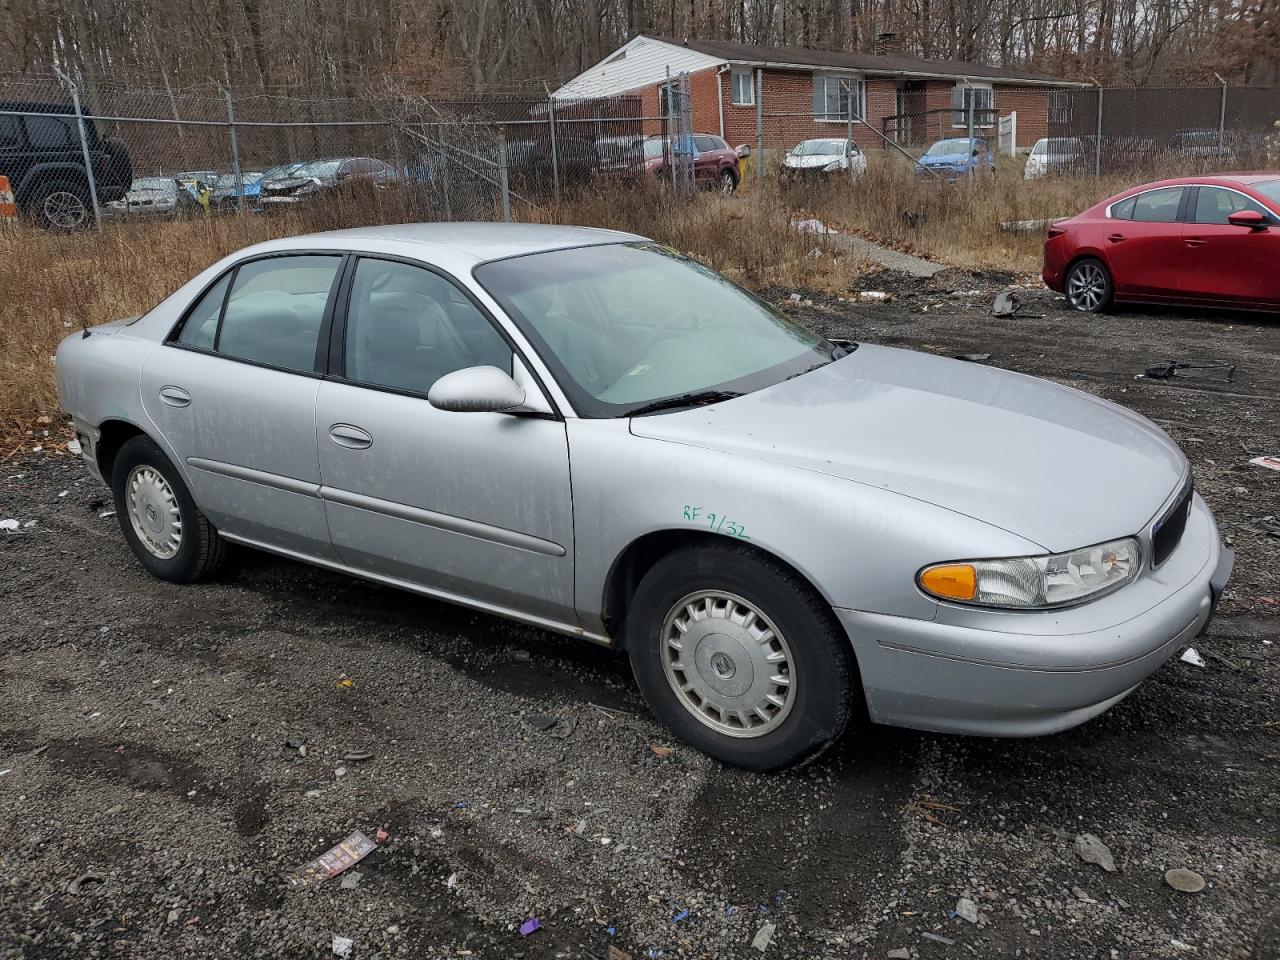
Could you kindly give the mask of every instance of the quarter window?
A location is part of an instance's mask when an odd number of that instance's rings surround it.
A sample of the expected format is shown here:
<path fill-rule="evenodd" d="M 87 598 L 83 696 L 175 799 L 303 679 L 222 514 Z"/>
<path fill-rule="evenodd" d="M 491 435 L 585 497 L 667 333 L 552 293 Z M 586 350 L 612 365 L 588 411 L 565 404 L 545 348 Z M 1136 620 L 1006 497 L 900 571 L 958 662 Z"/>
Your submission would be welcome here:
<path fill-rule="evenodd" d="M 480 311 L 453 284 L 427 269 L 392 261 L 361 259 L 357 264 L 347 316 L 344 352 L 346 377 L 351 381 L 425 395 L 437 379 L 451 372 L 473 366 L 490 365 L 512 373 L 512 350 Z"/>
<path fill-rule="evenodd" d="M 216 350 L 229 356 L 290 370 L 312 372 L 315 368 L 315 357 L 326 305 L 341 263 L 340 255 L 298 255 L 251 261 L 238 268 L 217 336 Z"/>
<path fill-rule="evenodd" d="M 230 274 L 225 274 L 220 280 L 208 289 L 192 309 L 184 322 L 178 338 L 179 342 L 188 346 L 209 350 L 214 349 L 218 322 L 229 282 Z"/>
<path fill-rule="evenodd" d="M 1198 224 L 1228 224 L 1230 214 L 1245 210 L 1254 210 L 1271 219 L 1269 213 L 1259 204 L 1245 196 L 1234 191 L 1214 187 L 1202 186 L 1198 190 L 1193 221 Z"/>
<path fill-rule="evenodd" d="M 19 124 L 19 118 L 11 115 L 0 115 L 0 148 L 15 148 L 20 146 L 22 139 Z"/>
<path fill-rule="evenodd" d="M 732 79 L 731 101 L 733 105 L 742 106 L 753 106 L 755 102 L 755 95 L 752 70 L 733 70 L 731 75 Z"/>
<path fill-rule="evenodd" d="M 1183 187 L 1169 187 L 1150 191 L 1137 196 L 1130 219 L 1141 222 L 1158 222 L 1169 223 L 1176 222 L 1183 191 Z"/>

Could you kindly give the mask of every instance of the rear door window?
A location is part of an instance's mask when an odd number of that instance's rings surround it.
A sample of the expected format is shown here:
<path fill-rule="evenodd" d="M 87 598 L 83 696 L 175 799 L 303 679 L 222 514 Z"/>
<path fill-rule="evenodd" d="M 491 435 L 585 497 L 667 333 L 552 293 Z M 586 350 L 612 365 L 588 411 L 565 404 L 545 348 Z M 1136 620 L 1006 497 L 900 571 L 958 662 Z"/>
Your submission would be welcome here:
<path fill-rule="evenodd" d="M 217 334 L 216 350 L 228 356 L 289 370 L 304 372 L 314 372 L 318 341 L 326 307 L 342 261 L 341 255 L 290 255 L 254 261 L 241 265 L 237 270 Z"/>
<path fill-rule="evenodd" d="M 39 150 L 54 150 L 67 148 L 72 145 L 70 122 L 55 117 L 27 115 L 24 119 L 28 140 L 33 148 Z"/>
<path fill-rule="evenodd" d="M 1137 196 L 1130 219 L 1141 222 L 1154 222 L 1169 223 L 1176 222 L 1183 192 L 1183 187 L 1168 187 L 1146 192 Z"/>

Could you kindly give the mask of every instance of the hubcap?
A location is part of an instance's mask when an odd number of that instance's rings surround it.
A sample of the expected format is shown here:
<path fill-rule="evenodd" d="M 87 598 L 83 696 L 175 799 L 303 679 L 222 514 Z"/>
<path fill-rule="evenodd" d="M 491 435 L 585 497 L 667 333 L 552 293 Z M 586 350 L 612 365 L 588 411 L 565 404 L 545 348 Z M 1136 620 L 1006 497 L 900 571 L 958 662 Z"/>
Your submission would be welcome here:
<path fill-rule="evenodd" d="M 1106 291 L 1106 279 L 1102 270 L 1097 264 L 1087 263 L 1074 268 L 1068 283 L 1068 297 L 1073 306 L 1081 310 L 1092 311 L 1098 308 L 1102 302 Z"/>
<path fill-rule="evenodd" d="M 722 175 L 722 192 L 726 194 L 731 194 L 734 190 L 734 182 L 731 174 L 725 173 L 727 174 Z"/>
<path fill-rule="evenodd" d="M 62 228 L 74 228 L 84 222 L 87 212 L 83 201 L 74 193 L 67 191 L 56 191 L 46 197 L 43 206 L 44 215 L 50 224 Z"/>
<path fill-rule="evenodd" d="M 126 481 L 126 500 L 128 516 L 134 533 L 149 553 L 160 559 L 169 559 L 176 555 L 181 546 L 182 536 L 182 523 L 180 509 L 175 495 L 167 480 L 154 468 L 148 465 L 139 465 L 130 472 Z"/>
<path fill-rule="evenodd" d="M 793 657 L 784 637 L 760 610 L 739 596 L 719 591 L 700 591 L 686 596 L 673 606 L 663 623 L 661 652 L 665 676 L 683 707 L 702 723 L 721 734 L 742 738 L 758 737 L 773 731 L 785 720 L 794 703 L 796 678 Z"/>

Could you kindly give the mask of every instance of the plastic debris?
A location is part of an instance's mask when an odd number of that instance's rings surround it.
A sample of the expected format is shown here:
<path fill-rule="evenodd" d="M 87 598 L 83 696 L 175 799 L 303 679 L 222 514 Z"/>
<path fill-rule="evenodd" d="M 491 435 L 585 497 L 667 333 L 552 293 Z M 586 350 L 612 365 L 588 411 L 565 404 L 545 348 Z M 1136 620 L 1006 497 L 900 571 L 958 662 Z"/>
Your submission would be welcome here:
<path fill-rule="evenodd" d="M 680 922 L 686 919 L 690 916 L 690 912 L 688 909 L 684 909 L 673 915 L 672 920 L 673 923 Z"/>
<path fill-rule="evenodd" d="M 955 355 L 955 359 L 973 362 L 983 362 L 988 360 L 992 357 L 990 353 L 968 353 L 968 354 Z"/>
<path fill-rule="evenodd" d="M 452 889 L 456 888 L 458 881 L 458 876 L 456 872 L 452 872 L 446 880 L 446 886 L 448 889 Z"/>
<path fill-rule="evenodd" d="M 1206 662 L 1199 652 L 1193 647 L 1188 647 L 1186 651 L 1181 655 L 1180 660 L 1198 667 L 1202 667 L 1206 666 Z"/>
<path fill-rule="evenodd" d="M 919 933 L 922 938 L 950 946 L 955 944 L 955 940 L 938 934 L 926 931 Z"/>
<path fill-rule="evenodd" d="M 17 531 L 20 527 L 20 523 L 17 519 L 9 518 L 8 519 L 0 520 L 0 530 L 8 532 Z"/>
<path fill-rule="evenodd" d="M 350 958 L 354 944 L 352 939 L 344 937 L 338 935 L 334 935 L 332 941 L 332 955 L 342 958 Z"/>
<path fill-rule="evenodd" d="M 1076 836 L 1074 843 L 1074 848 L 1077 855 L 1082 861 L 1100 866 L 1104 871 L 1113 873 L 1117 871 L 1111 851 L 1097 836 L 1090 833 L 1084 833 Z"/>
<path fill-rule="evenodd" d="M 344 677 L 336 681 L 335 686 L 341 689 L 351 689 L 354 685 L 354 680 L 350 678 Z"/>
<path fill-rule="evenodd" d="M 1198 893 L 1205 889 L 1206 883 L 1203 877 L 1194 871 L 1184 868 L 1174 868 L 1167 871 L 1164 875 L 1165 882 L 1173 889 L 1186 893 Z"/>
<path fill-rule="evenodd" d="M 541 926 L 539 920 L 535 917 L 531 917 L 520 925 L 519 931 L 522 937 L 526 937 L 538 930 Z"/>
<path fill-rule="evenodd" d="M 1259 456 L 1248 461 L 1249 464 L 1263 467 L 1274 470 L 1280 471 L 1280 456 Z"/>
<path fill-rule="evenodd" d="M 66 447 L 68 452 L 79 456 L 82 452 L 82 447 L 80 443 L 77 439 L 73 439 L 67 442 Z"/>
<path fill-rule="evenodd" d="M 776 928 L 775 924 L 771 922 L 767 922 L 760 927 L 752 941 L 751 946 L 759 952 L 764 953 L 768 948 L 771 942 Z"/>
<path fill-rule="evenodd" d="M 959 898 L 956 903 L 955 910 L 955 915 L 971 924 L 977 924 L 980 919 L 979 909 L 973 900 L 966 898 Z"/>
<path fill-rule="evenodd" d="M 884 291 L 867 290 L 869 291 L 860 291 L 858 295 L 859 300 L 865 302 L 885 302 L 891 299 L 891 295 Z"/>
<path fill-rule="evenodd" d="M 376 848 L 376 844 L 360 831 L 355 831 L 345 839 L 320 856 L 299 868 L 289 880 L 291 886 L 295 888 L 307 888 L 316 886 L 326 880 L 343 872 L 356 864 Z"/>
<path fill-rule="evenodd" d="M 387 831 L 379 827 L 376 832 L 375 838 L 378 843 L 383 843 L 389 840 L 390 835 Z"/>
<path fill-rule="evenodd" d="M 358 871 L 352 871 L 341 878 L 340 889 L 355 889 L 359 884 L 362 878 L 362 874 Z"/>

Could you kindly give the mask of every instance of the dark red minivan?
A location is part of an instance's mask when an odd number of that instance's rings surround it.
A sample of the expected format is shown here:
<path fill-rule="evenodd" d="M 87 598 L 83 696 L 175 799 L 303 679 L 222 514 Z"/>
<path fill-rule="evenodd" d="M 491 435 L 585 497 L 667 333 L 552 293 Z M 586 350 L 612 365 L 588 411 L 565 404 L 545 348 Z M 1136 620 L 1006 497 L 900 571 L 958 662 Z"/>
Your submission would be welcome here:
<path fill-rule="evenodd" d="M 1113 302 L 1194 304 L 1243 309 L 1280 310 L 1280 173 L 1231 173 L 1157 181 L 1127 190 L 1050 227 L 1044 250 L 1043 280 L 1051 289 L 1063 293 L 1074 309 L 1091 312 L 1106 310 Z"/>

